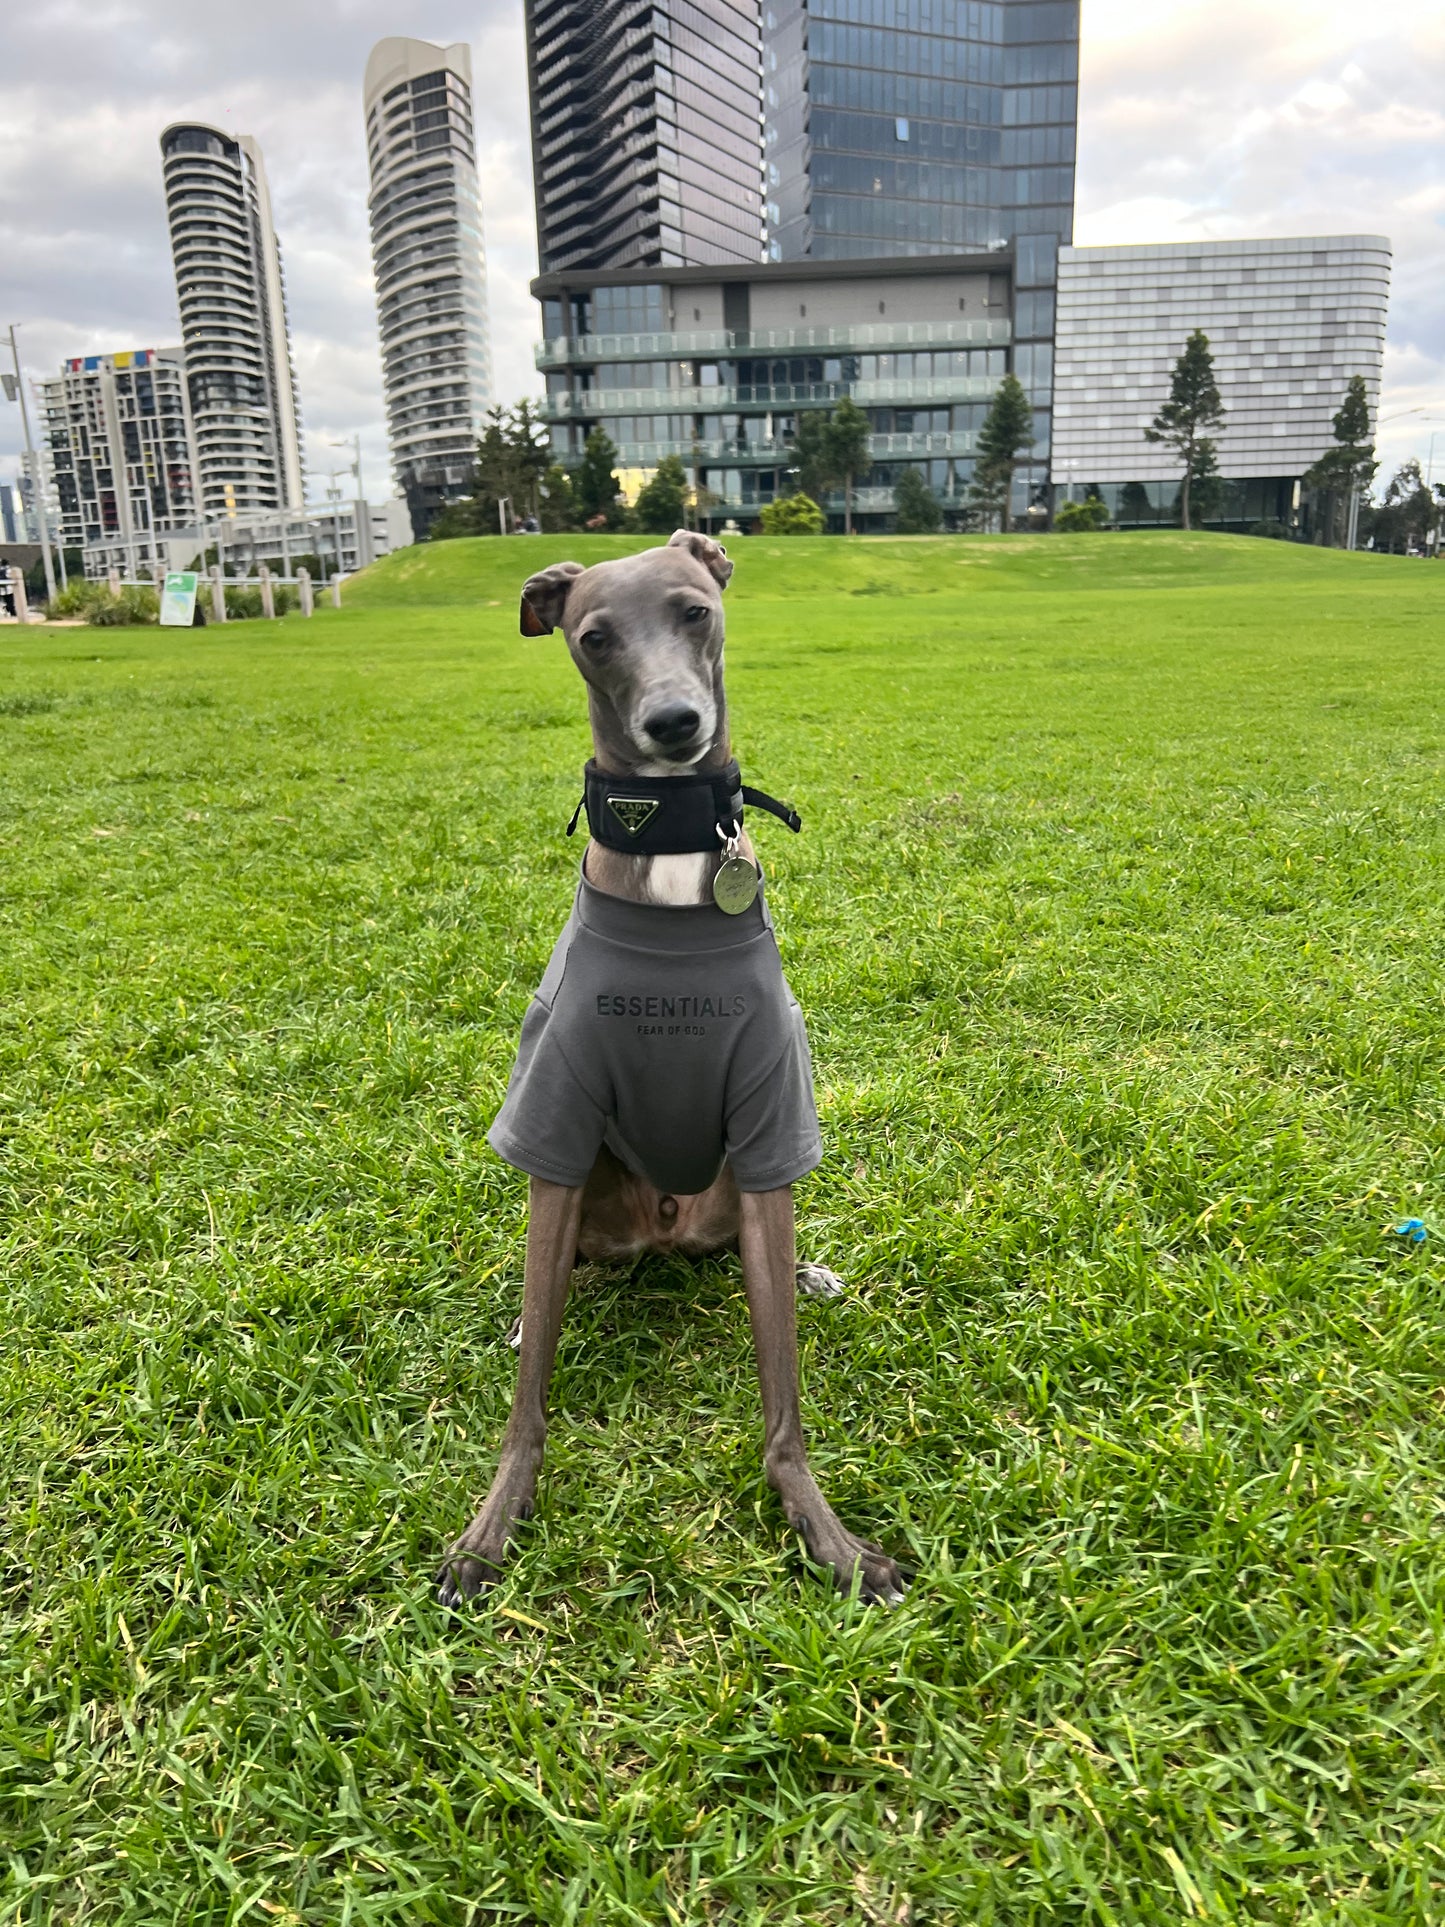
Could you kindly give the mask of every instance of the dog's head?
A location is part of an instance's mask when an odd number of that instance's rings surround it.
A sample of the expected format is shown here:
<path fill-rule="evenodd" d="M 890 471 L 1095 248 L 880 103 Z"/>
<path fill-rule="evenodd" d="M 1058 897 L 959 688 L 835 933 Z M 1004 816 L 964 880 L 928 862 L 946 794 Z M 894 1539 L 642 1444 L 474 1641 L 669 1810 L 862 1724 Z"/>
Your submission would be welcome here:
<path fill-rule="evenodd" d="M 636 760 L 683 770 L 701 760 L 717 731 L 724 624 L 720 594 L 734 567 L 720 544 L 704 534 L 678 530 L 665 546 L 587 568 L 568 560 L 530 576 L 521 593 L 521 633 L 535 637 L 561 628 L 581 675 L 617 723 L 625 747 Z"/>

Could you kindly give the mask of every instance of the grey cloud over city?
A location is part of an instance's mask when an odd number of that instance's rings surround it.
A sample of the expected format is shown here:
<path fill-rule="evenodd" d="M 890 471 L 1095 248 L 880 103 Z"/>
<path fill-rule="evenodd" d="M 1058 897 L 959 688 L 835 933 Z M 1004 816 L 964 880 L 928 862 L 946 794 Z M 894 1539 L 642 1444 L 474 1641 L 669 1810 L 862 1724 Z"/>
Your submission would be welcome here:
<path fill-rule="evenodd" d="M 363 0 L 337 6 L 257 0 L 243 9 L 203 9 L 171 0 L 41 3 L 8 22 L 0 159 L 0 320 L 19 320 L 28 374 L 50 374 L 65 355 L 177 342 L 179 333 L 161 190 L 158 132 L 171 119 L 196 116 L 259 139 L 265 155 L 288 282 L 288 301 L 311 467 L 342 466 L 327 442 L 361 434 L 368 494 L 383 495 L 386 449 L 367 228 L 360 80 L 370 46 L 392 32 L 472 44 L 496 382 L 504 401 L 539 388 L 530 357 L 537 327 L 526 283 L 536 271 L 521 0 L 405 9 Z M 1335 232 L 1387 232 L 1396 250 L 1381 440 L 1387 464 L 1426 450 L 1438 417 L 1437 474 L 1445 471 L 1445 16 L 1406 0 L 1260 7 L 1252 0 L 1084 1 L 1076 240 L 1089 243 Z M 0 406 L 0 477 L 14 475 L 19 411 Z"/>

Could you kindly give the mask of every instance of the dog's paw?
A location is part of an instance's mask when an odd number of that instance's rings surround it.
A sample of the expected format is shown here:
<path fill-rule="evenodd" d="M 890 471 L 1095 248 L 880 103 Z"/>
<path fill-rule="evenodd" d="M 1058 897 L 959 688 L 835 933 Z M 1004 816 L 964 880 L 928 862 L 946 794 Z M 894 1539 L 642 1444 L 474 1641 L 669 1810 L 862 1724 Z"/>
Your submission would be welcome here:
<path fill-rule="evenodd" d="M 489 1560 L 455 1554 L 450 1555 L 437 1576 L 438 1602 L 444 1609 L 455 1610 L 465 1602 L 489 1590 L 499 1582 L 502 1576 L 500 1565 Z"/>
<path fill-rule="evenodd" d="M 844 1295 L 846 1289 L 843 1281 L 827 1267 L 804 1261 L 796 1266 L 796 1288 L 806 1295 L 819 1298 L 834 1298 Z"/>

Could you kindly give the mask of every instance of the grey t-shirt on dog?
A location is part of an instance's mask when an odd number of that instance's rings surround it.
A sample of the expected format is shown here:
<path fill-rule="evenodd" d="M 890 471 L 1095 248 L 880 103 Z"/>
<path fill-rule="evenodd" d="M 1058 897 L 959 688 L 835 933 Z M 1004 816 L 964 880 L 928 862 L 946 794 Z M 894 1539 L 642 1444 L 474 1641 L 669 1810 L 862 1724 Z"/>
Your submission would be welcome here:
<path fill-rule="evenodd" d="M 733 917 L 712 905 L 675 908 L 631 903 L 600 892 L 582 877 L 572 913 L 528 1011 L 504 1103 L 487 1139 L 505 1161 L 532 1175 L 571 1187 L 584 1183 L 604 1141 L 627 1166 L 664 1192 L 688 1195 L 706 1190 L 728 1159 L 740 1190 L 780 1189 L 819 1165 L 822 1151 L 805 1026 L 787 985 L 761 891 L 750 909 Z"/>

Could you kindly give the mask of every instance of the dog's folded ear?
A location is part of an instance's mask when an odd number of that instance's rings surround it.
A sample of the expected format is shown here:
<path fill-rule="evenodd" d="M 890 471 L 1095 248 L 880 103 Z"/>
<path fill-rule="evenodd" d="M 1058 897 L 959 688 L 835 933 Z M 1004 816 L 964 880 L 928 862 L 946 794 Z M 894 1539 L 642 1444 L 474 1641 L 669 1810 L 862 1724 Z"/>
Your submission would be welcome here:
<path fill-rule="evenodd" d="M 685 548 L 704 564 L 720 585 L 726 586 L 735 565 L 728 559 L 724 546 L 709 536 L 696 531 L 678 530 L 670 537 L 668 546 Z"/>
<path fill-rule="evenodd" d="M 573 561 L 562 561 L 536 573 L 523 584 L 520 609 L 520 633 L 525 636 L 538 636 L 551 633 L 561 624 L 567 596 L 572 582 L 585 566 Z"/>

